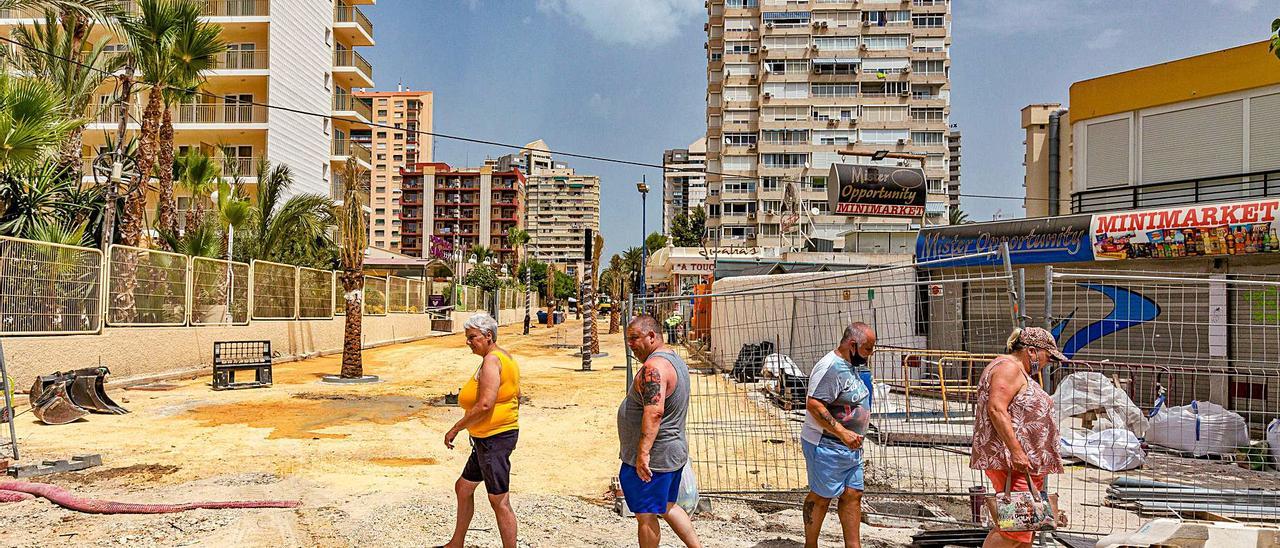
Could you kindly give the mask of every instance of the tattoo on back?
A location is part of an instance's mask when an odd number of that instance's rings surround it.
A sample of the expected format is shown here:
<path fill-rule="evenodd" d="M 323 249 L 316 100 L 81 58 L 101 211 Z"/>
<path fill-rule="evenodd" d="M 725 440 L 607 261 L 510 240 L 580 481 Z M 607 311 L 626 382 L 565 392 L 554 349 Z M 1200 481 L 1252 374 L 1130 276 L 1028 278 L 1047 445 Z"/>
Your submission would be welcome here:
<path fill-rule="evenodd" d="M 662 380 L 658 371 L 655 367 L 649 366 L 641 368 L 640 375 L 640 394 L 643 405 L 656 405 L 660 400 Z"/>

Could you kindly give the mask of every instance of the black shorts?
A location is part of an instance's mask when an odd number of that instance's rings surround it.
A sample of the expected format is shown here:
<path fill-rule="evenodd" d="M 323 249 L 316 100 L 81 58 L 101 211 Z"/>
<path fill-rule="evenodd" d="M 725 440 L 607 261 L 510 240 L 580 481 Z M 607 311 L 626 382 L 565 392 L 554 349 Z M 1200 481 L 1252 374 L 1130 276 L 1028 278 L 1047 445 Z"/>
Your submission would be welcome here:
<path fill-rule="evenodd" d="M 509 492 L 510 476 L 510 455 L 517 445 L 518 429 L 483 438 L 471 438 L 472 452 L 461 475 L 462 479 L 477 483 L 483 482 L 489 495 L 500 495 Z"/>

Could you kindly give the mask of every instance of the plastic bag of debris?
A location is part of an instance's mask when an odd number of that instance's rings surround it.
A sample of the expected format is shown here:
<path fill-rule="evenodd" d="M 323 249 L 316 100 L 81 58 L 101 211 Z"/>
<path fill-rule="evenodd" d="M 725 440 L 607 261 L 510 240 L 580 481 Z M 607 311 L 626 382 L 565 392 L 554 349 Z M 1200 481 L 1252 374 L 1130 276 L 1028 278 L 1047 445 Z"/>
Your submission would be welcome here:
<path fill-rule="evenodd" d="M 1192 401 L 1190 405 L 1161 408 L 1150 420 L 1150 426 L 1146 438 L 1149 443 L 1191 453 L 1197 457 L 1209 455 L 1234 455 L 1239 447 L 1248 447 L 1250 441 L 1246 422 L 1240 415 L 1211 402 Z"/>
<path fill-rule="evenodd" d="M 691 460 L 689 460 L 682 471 L 676 503 L 690 515 L 694 514 L 698 505 L 698 492 L 697 483 Z"/>
<path fill-rule="evenodd" d="M 1130 431 L 1120 428 L 1112 428 L 1093 433 L 1082 429 L 1073 429 L 1064 432 L 1060 441 L 1060 455 L 1075 457 L 1101 469 L 1114 472 L 1134 469 L 1142 466 L 1145 462 L 1145 453 L 1138 438 Z"/>
<path fill-rule="evenodd" d="M 1144 417 L 1141 409 L 1134 404 L 1128 395 L 1103 374 L 1095 372 L 1081 372 L 1068 375 L 1059 385 L 1052 397 L 1059 416 L 1059 422 L 1064 430 L 1069 426 L 1063 423 L 1069 418 L 1087 414 L 1091 411 L 1101 411 L 1105 413 L 1105 418 L 1098 418 L 1093 424 L 1091 430 L 1099 432 L 1115 428 L 1130 430 L 1136 437 L 1143 437 L 1148 429 L 1148 419 Z"/>
<path fill-rule="evenodd" d="M 1272 466 L 1280 470 L 1280 417 L 1271 421 L 1268 425 L 1266 433 L 1266 440 L 1270 448 L 1270 452 L 1272 457 Z"/>

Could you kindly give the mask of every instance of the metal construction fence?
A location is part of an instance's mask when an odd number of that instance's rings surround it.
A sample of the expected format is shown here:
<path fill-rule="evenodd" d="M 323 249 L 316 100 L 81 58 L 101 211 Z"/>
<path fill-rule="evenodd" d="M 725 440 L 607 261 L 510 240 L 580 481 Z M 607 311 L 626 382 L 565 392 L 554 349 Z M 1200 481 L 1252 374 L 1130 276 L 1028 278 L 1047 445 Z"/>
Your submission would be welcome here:
<path fill-rule="evenodd" d="M 96 249 L 0 236 L 0 336 L 98 333 L 104 327 L 247 325 L 251 320 L 310 320 L 331 318 L 345 309 L 338 272 L 262 261 L 244 263 L 120 245 L 111 246 L 106 257 Z M 409 278 L 365 276 L 365 313 L 372 315 L 427 312 L 427 281 Z M 449 285 L 431 281 L 432 287 Z M 481 294 L 475 302 L 484 302 Z"/>
<path fill-rule="evenodd" d="M 1069 519 L 1064 531 L 1093 536 L 1135 529 L 1152 516 L 1209 513 L 1243 521 L 1280 521 L 1280 297 L 1280 277 L 1140 274 L 1101 270 L 1014 269 L 997 254 L 986 254 L 985 267 L 944 268 L 929 264 L 885 266 L 862 271 L 723 279 L 707 294 L 637 298 L 634 306 L 663 320 L 679 313 L 681 321 L 664 334 L 690 365 L 692 382 L 688 426 L 691 459 L 701 492 L 713 497 L 796 502 L 808 489 L 801 437 L 809 375 L 815 363 L 837 346 L 844 328 L 856 320 L 874 327 L 878 345 L 867 366 L 872 377 L 871 422 L 863 449 L 868 510 L 963 524 L 984 519 L 973 511 L 974 489 L 994 490 L 982 471 L 969 468 L 975 416 L 980 378 L 986 366 L 1002 351 L 1014 326 L 1047 326 L 1071 361 L 1047 365 L 1032 376 L 1054 400 L 1065 472 L 1050 476 L 1048 487 Z"/>

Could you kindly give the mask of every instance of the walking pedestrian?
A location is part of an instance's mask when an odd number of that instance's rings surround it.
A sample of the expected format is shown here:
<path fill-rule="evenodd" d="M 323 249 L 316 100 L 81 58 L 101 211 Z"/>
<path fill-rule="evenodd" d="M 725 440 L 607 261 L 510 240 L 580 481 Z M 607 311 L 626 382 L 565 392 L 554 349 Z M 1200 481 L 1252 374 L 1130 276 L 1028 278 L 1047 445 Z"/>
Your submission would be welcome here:
<path fill-rule="evenodd" d="M 480 312 L 470 317 L 463 325 L 467 344 L 474 354 L 482 357 L 481 364 L 458 393 L 458 403 L 466 412 L 445 435 L 444 442 L 447 448 L 453 449 L 456 436 L 464 429 L 468 431 L 472 447 L 471 454 L 455 486 L 457 513 L 453 537 L 443 548 L 462 548 L 474 511 L 474 494 L 478 486 L 483 483 L 496 518 L 503 548 L 514 548 L 516 544 L 517 521 L 509 500 L 510 456 L 516 446 L 519 432 L 518 421 L 520 386 L 518 365 L 508 352 L 497 345 L 497 322 L 488 313 Z"/>
<path fill-rule="evenodd" d="M 690 382 L 687 364 L 663 343 L 662 328 L 654 316 L 642 314 L 628 324 L 625 335 L 627 345 L 642 364 L 618 411 L 617 418 L 621 464 L 619 478 L 628 507 L 636 516 L 640 548 L 655 548 L 659 545 L 661 532 L 658 519 L 661 515 L 685 546 L 693 548 L 701 546 L 688 515 L 676 502 L 683 470 L 688 460 L 688 445 L 686 433 L 686 416 L 690 394 Z"/>
<path fill-rule="evenodd" d="M 1048 474 L 1063 473 L 1058 447 L 1059 432 L 1052 398 L 1033 378 L 1049 360 L 1066 361 L 1051 333 L 1044 328 L 1015 329 L 1008 341 L 1006 354 L 998 356 L 984 368 L 979 382 L 970 469 L 983 470 L 997 492 L 1004 492 L 1008 483 L 1013 491 L 1029 491 L 1028 474 L 1037 494 L 1042 491 Z M 982 546 L 989 548 L 1028 548 L 1032 546 L 1033 532 L 1005 532 L 992 529 Z"/>
<path fill-rule="evenodd" d="M 838 513 L 846 548 L 860 548 L 861 499 L 864 488 L 862 444 L 870 421 L 870 391 L 858 370 L 866 365 L 876 345 L 876 333 L 867 323 L 855 322 L 846 328 L 837 347 L 818 361 L 810 374 L 806 402 L 806 417 L 801 430 L 802 446 L 810 489 L 803 506 L 806 548 L 817 548 L 821 528 L 832 499 L 838 499 Z"/>

